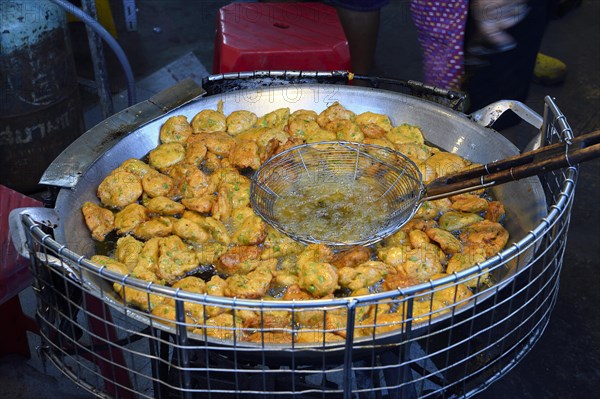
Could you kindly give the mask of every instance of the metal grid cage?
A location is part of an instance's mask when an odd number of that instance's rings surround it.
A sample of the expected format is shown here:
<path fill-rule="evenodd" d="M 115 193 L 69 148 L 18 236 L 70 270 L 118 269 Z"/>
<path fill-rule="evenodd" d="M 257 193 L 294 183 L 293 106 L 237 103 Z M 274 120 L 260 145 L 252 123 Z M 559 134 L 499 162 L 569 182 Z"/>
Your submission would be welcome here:
<path fill-rule="evenodd" d="M 357 297 L 295 302 L 240 300 L 196 294 L 125 277 L 95 265 L 54 240 L 45 227 L 24 214 L 21 218 L 27 233 L 37 304 L 37 315 L 41 336 L 40 353 L 77 384 L 99 397 L 110 398 L 385 398 L 448 398 L 471 397 L 511 370 L 538 340 L 547 324 L 557 295 L 578 168 L 571 167 L 540 175 L 545 192 L 548 214 L 527 236 L 481 264 L 443 279 L 395 291 Z M 546 98 L 542 139 L 549 143 L 571 138 L 572 134 L 565 118 L 551 99 Z M 468 299 L 459 299 L 458 283 L 467 279 L 481 279 L 515 261 L 519 266 L 513 275 L 496 285 L 481 289 Z M 315 317 L 322 323 L 320 328 L 298 330 L 294 321 L 288 329 L 271 329 L 270 319 L 283 313 L 293 321 L 303 317 Z M 89 281 L 92 276 L 124 290 L 124 301 L 138 306 L 126 306 Z M 231 322 L 226 326 L 213 326 L 189 317 L 192 306 L 203 316 L 221 314 Z M 150 306 L 163 300 L 175 303 L 175 316 L 148 312 Z M 398 308 L 402 318 L 388 319 L 376 310 L 391 307 Z M 367 308 L 374 309 L 375 317 L 368 322 L 358 323 L 359 317 Z M 454 299 L 444 306 L 434 306 L 434 297 L 443 294 Z M 253 324 L 243 322 L 249 313 L 253 315 Z"/>

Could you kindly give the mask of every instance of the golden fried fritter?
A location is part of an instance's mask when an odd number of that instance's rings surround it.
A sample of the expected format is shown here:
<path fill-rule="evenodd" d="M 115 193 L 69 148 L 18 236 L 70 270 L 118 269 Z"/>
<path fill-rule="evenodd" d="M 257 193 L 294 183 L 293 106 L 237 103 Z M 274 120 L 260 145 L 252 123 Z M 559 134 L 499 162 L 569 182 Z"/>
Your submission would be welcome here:
<path fill-rule="evenodd" d="M 257 123 L 258 117 L 252 112 L 244 110 L 237 110 L 239 111 L 234 111 L 226 117 L 227 133 L 234 136 L 244 131 L 249 129 Z"/>
<path fill-rule="evenodd" d="M 86 225 L 92 234 L 92 238 L 98 241 L 104 241 L 106 235 L 112 231 L 115 227 L 114 222 L 114 214 L 108 209 L 103 208 L 98 205 L 91 202 L 85 202 L 82 207 L 82 211 Z"/>
<path fill-rule="evenodd" d="M 122 170 L 117 169 L 103 180 L 98 187 L 97 194 L 103 205 L 114 208 L 122 208 L 137 201 L 142 194 L 143 190 L 140 178 L 132 173 Z"/>
<path fill-rule="evenodd" d="M 159 136 L 161 143 L 170 143 L 174 142 L 181 143 L 185 143 L 188 137 L 193 133 L 192 128 L 188 122 L 186 117 L 182 115 L 179 115 L 170 117 L 161 127 Z"/>
<path fill-rule="evenodd" d="M 219 132 L 223 132 L 227 130 L 226 118 L 223 114 L 217 111 L 213 110 L 205 109 L 196 114 L 192 119 L 191 124 L 192 129 L 194 134 L 203 133 Z"/>
<path fill-rule="evenodd" d="M 335 102 L 317 116 L 317 122 L 323 129 L 330 122 L 336 120 L 355 120 L 356 115 L 353 111 L 348 110 L 343 106 L 337 102 Z"/>
<path fill-rule="evenodd" d="M 149 153 L 148 158 L 151 166 L 163 172 L 167 171 L 185 158 L 185 148 L 182 144 L 175 142 L 170 142 L 172 143 L 161 144 Z"/>

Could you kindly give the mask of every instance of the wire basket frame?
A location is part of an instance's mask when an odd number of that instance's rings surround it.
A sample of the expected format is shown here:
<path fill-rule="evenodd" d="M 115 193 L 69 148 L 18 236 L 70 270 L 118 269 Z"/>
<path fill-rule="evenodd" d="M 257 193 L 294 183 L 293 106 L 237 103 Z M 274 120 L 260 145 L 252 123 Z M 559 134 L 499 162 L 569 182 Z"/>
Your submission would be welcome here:
<path fill-rule="evenodd" d="M 423 186 L 419 169 L 409 158 L 391 149 L 375 145 L 341 141 L 304 144 L 294 147 L 281 153 L 265 162 L 256 172 L 252 180 L 250 196 L 254 211 L 279 231 L 302 243 L 322 243 L 337 248 L 347 248 L 359 245 L 368 246 L 387 237 L 395 232 L 416 213 Z M 337 201 L 337 205 L 342 209 L 331 209 L 331 213 L 338 217 L 326 217 L 328 231 L 334 231 L 334 235 L 318 235 L 311 231 L 305 232 L 299 231 L 278 214 L 275 209 L 277 200 L 287 196 L 293 197 L 301 186 L 314 188 L 318 184 L 317 190 L 322 191 L 328 186 L 334 186 L 344 183 L 341 187 L 345 195 L 346 201 Z M 372 227 L 364 225 L 360 232 L 347 230 L 353 228 L 344 226 L 352 218 L 358 216 L 351 210 L 358 208 L 385 209 Z M 362 187 L 368 189 L 356 204 L 348 204 L 349 198 L 348 191 L 355 191 Z M 341 232 L 350 233 L 344 241 L 337 239 Z M 302 220 L 300 224 L 305 224 L 307 220 Z"/>
<path fill-rule="evenodd" d="M 557 296 L 577 173 L 577 167 L 547 172 L 542 178 L 549 213 L 527 236 L 485 262 L 446 278 L 396 291 L 357 297 L 295 302 L 243 300 L 202 295 L 153 284 L 101 268 L 54 240 L 41 226 L 24 214 L 23 223 L 27 229 L 41 338 L 40 353 L 77 384 L 97 396 L 105 398 L 383 398 L 448 398 L 471 397 L 508 372 L 535 344 L 546 327 Z M 468 279 L 478 280 L 505 267 L 510 261 L 520 265 L 513 275 L 501 284 L 481 289 L 468 299 L 460 300 L 458 284 Z M 543 133 L 546 141 L 551 143 L 573 137 L 569 125 L 552 100 L 547 98 Z M 165 301 L 175 304 L 176 315 L 161 314 L 159 304 Z M 222 315 L 230 324 L 212 325 L 205 323 L 209 315 Z M 310 329 L 300 329 L 298 321 L 311 317 L 318 321 Z M 124 303 L 114 299 L 113 285 L 124 290 Z M 107 281 L 107 290 L 90 283 L 91 276 Z M 395 307 L 403 317 L 392 319 L 383 310 Z M 292 319 L 288 327 L 277 326 L 276 319 L 281 316 Z M 436 307 L 434 299 L 441 295 L 454 299 Z M 374 318 L 359 323 L 360 316 L 369 308 Z"/>

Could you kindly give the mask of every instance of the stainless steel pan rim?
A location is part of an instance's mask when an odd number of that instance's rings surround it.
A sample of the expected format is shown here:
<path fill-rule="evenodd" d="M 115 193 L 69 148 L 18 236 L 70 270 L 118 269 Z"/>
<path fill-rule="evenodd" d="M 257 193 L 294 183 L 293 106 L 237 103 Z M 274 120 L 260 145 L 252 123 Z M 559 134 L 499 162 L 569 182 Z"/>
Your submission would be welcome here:
<path fill-rule="evenodd" d="M 505 278 L 489 289 L 477 293 L 474 298 L 479 302 L 493 296 L 497 290 L 509 283 L 513 273 L 518 273 L 525 268 L 533 256 L 540 239 L 567 207 L 567 201 L 571 201 L 576 169 L 570 168 L 566 173 L 566 179 L 561 198 L 545 216 L 545 204 L 537 204 L 536 215 L 541 218 L 541 222 L 505 250 L 481 263 L 451 276 L 407 288 L 358 297 L 296 302 L 275 302 L 267 304 L 269 308 L 313 309 L 322 307 L 327 309 L 338 306 L 350 309 L 360 304 L 375 303 L 400 297 L 410 298 L 423 291 L 429 291 L 480 274 L 484 270 L 496 270 L 506 274 Z M 499 154 L 499 158 L 519 152 L 505 138 L 488 129 L 484 129 L 472 122 L 464 115 L 425 101 L 396 93 L 356 87 L 350 89 L 338 86 L 318 85 L 307 85 L 297 90 L 309 92 L 312 100 L 319 94 L 327 96 L 314 107 L 318 112 L 337 99 L 335 95 L 341 93 L 340 102 L 346 105 L 348 97 L 354 98 L 363 108 L 377 112 L 373 104 L 380 106 L 387 103 L 400 104 L 414 111 L 428 110 L 429 114 L 414 118 L 428 118 L 432 113 L 445 122 L 453 121 L 460 127 L 467 127 L 479 135 L 488 134 L 493 146 L 506 149 L 509 154 Z M 124 277 L 98 267 L 76 252 L 59 250 L 60 254 L 74 265 L 79 265 L 82 271 L 80 276 L 92 293 L 104 300 L 120 305 L 119 300 L 98 284 L 98 279 L 124 283 L 131 287 L 153 293 L 210 305 L 218 305 L 232 307 L 243 306 L 260 310 L 266 306 L 264 301 L 198 295 L 148 283 L 128 276 Z M 273 88 L 220 95 L 216 98 L 203 98 L 176 110 L 189 118 L 201 109 L 214 107 L 218 101 L 223 100 L 226 113 L 238 108 L 244 109 L 253 104 L 257 104 L 256 109 L 263 109 L 265 104 L 259 103 L 261 97 L 282 96 L 281 91 Z M 56 210 L 59 220 L 72 219 L 73 209 L 80 209 L 75 204 L 88 200 L 97 200 L 89 193 L 80 196 L 81 183 L 72 188 L 60 190 Z M 123 139 L 138 143 L 140 137 L 147 136 L 144 141 L 157 142 L 158 131 L 157 127 L 173 114 L 170 113 L 139 128 Z M 55 233 L 57 240 L 45 239 L 45 243 L 51 247 L 65 248 L 60 242 L 69 243 L 68 228 L 62 223 Z M 91 170 L 93 176 L 102 176 L 108 167 L 106 162 L 100 166 L 100 160 L 96 160 L 83 174 L 84 178 Z M 102 156 L 110 160 L 114 166 L 124 160 L 117 150 L 118 142 Z M 422 323 L 428 325 L 469 309 L 468 304 Z M 535 198 L 543 197 L 543 190 L 537 178 L 529 178 L 528 182 Z M 128 154 L 128 157 L 140 157 L 147 152 L 143 145 L 138 145 L 138 154 Z M 454 152 L 461 149 L 457 147 L 465 138 L 461 136 L 449 149 Z M 402 330 L 381 334 L 382 337 L 392 337 L 402 333 Z M 34 222 L 25 220 L 31 231 L 35 232 Z M 485 162 L 485 154 L 478 154 L 477 162 Z M 268 102 L 269 110 L 275 109 L 277 101 Z M 142 320 L 146 320 L 136 312 L 131 312 Z M 419 329 L 419 323 L 413 323 L 413 329 Z M 473 148 L 468 148 L 463 152 L 472 153 Z M 238 342 L 238 346 L 251 344 Z M 417 123 L 412 119 L 406 123 Z"/>

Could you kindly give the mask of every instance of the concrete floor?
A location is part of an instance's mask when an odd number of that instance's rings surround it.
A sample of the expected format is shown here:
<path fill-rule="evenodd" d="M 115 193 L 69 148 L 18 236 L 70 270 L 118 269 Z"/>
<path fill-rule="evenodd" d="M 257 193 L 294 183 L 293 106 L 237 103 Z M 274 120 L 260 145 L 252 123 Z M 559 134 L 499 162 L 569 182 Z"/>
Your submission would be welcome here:
<path fill-rule="evenodd" d="M 596 305 L 600 302 L 600 250 L 599 181 L 600 159 L 581 166 L 558 300 L 547 330 L 532 351 L 506 376 L 478 396 L 485 399 L 516 398 L 573 399 L 593 397 L 600 379 L 600 313 Z M 543 98 L 546 94 L 554 97 L 577 135 L 600 128 L 600 7 L 600 1 L 584 0 L 582 6 L 564 17 L 550 23 L 542 47 L 543 52 L 560 58 L 568 64 L 569 76 L 562 86 L 550 87 L 532 85 L 528 105 L 538 112 L 542 112 Z M 207 70 L 211 69 L 216 10 L 226 2 L 145 0 L 137 2 L 139 28 L 137 32 L 121 32 L 120 39 L 138 77 L 143 78 L 192 50 Z M 394 2 L 385 8 L 376 56 L 376 75 L 419 80 L 421 76 L 419 51 L 416 46 L 416 40 L 405 2 Z M 50 365 L 45 373 L 35 353 L 30 360 L 11 355 L 0 359 L 0 399 L 25 398 L 90 398 L 89 394 L 77 388 Z M 507 136 L 522 146 L 531 135 L 517 128 L 506 132 Z M 21 294 L 25 309 L 34 309 L 33 296 L 29 290 Z M 35 347 L 37 339 L 31 335 L 30 344 Z M 112 73 L 115 82 L 119 81 L 118 73 Z"/>

